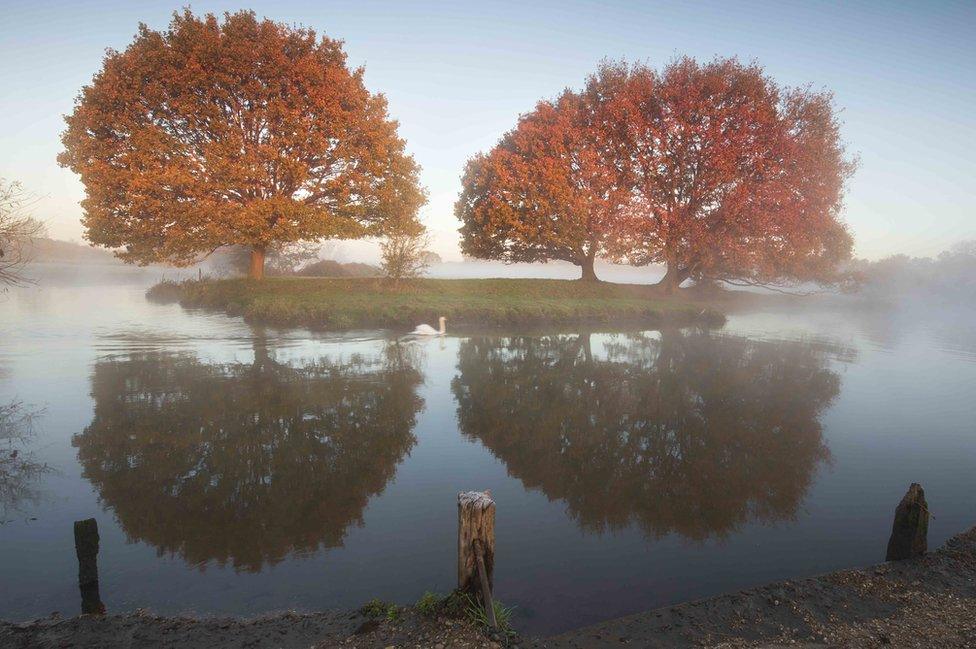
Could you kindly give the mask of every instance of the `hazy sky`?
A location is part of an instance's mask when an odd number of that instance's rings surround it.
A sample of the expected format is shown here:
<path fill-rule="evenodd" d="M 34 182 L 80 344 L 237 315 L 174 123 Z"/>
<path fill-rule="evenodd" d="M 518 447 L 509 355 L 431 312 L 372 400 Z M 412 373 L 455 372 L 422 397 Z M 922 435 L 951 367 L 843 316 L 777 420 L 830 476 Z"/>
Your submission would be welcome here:
<path fill-rule="evenodd" d="M 897 252 L 927 256 L 976 233 L 976 2 L 630 2 L 336 2 L 311 0 L 284 2 L 196 2 L 190 8 L 199 13 L 249 8 L 274 20 L 303 24 L 345 42 L 351 63 L 365 65 L 368 88 L 385 93 L 410 150 L 423 167 L 422 180 L 431 195 L 422 217 L 437 237 L 437 251 L 456 257 L 453 209 L 463 163 L 475 152 L 487 148 L 539 99 L 553 96 L 566 86 L 578 87 L 603 57 L 645 61 L 657 66 L 684 54 L 706 59 L 718 54 L 758 60 L 781 83 L 831 89 L 842 112 L 844 139 L 862 162 L 848 192 L 846 218 L 856 238 L 856 255 L 874 258 Z M 125 49 L 141 21 L 163 29 L 179 2 L 3 1 L 0 31 L 0 176 L 18 180 L 42 198 L 35 210 L 56 237 L 80 239 L 82 185 L 72 173 L 56 165 L 63 114 L 69 112 L 77 92 L 99 67 L 105 48 Z"/>

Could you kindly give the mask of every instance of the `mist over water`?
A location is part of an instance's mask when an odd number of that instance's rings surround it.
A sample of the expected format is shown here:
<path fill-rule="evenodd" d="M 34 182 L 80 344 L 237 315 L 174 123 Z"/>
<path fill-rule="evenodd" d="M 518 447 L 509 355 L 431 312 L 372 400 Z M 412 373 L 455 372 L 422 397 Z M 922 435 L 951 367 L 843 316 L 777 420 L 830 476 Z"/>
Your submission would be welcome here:
<path fill-rule="evenodd" d="M 99 522 L 101 595 L 110 613 L 145 607 L 157 612 L 256 614 L 290 608 L 356 607 L 374 596 L 410 604 L 426 590 L 449 591 L 455 580 L 456 491 L 489 488 L 498 502 L 496 594 L 516 610 L 515 625 L 526 633 L 549 633 L 669 603 L 882 560 L 895 506 L 910 482 L 922 482 L 931 509 L 930 548 L 973 524 L 976 483 L 976 311 L 964 301 L 865 304 L 845 297 L 777 302 L 732 316 L 721 330 L 506 332 L 450 329 L 447 337 L 417 342 L 398 341 L 399 332 L 365 331 L 331 334 L 252 327 L 236 318 L 147 302 L 144 289 L 169 271 L 107 268 L 96 272 L 37 266 L 38 284 L 0 294 L 0 404 L 18 403 L 36 414 L 28 435 L 0 440 L 0 455 L 16 444 L 19 458 L 44 469 L 21 473 L 23 498 L 0 490 L 0 608 L 9 620 L 80 611 L 71 522 L 94 516 Z M 653 270 L 605 267 L 597 273 L 611 281 L 653 281 Z M 466 271 L 501 276 L 496 265 L 443 264 L 434 271 L 452 277 Z M 575 277 L 573 267 L 547 265 L 553 276 Z M 515 274 L 540 268 L 500 267 Z"/>
<path fill-rule="evenodd" d="M 580 267 L 564 262 L 507 264 L 495 262 L 467 261 L 465 262 L 449 262 L 431 266 L 429 273 L 430 277 L 449 279 L 463 279 L 492 277 L 517 278 L 580 279 Z M 595 270 L 599 279 L 610 282 L 641 284 L 650 284 L 658 282 L 664 274 L 664 268 L 655 266 L 647 267 L 637 267 L 597 262 Z"/>

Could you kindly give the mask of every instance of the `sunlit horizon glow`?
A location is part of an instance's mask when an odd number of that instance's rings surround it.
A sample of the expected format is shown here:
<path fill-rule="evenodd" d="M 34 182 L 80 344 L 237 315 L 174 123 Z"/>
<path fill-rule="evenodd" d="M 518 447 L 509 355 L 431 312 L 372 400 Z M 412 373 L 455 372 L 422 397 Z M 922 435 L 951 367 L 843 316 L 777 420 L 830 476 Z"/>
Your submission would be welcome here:
<path fill-rule="evenodd" d="M 465 160 L 490 146 L 540 99 L 552 97 L 565 87 L 579 87 L 603 58 L 643 61 L 657 67 L 682 54 L 708 60 L 716 55 L 759 61 L 779 83 L 832 90 L 839 108 L 849 152 L 860 157 L 860 167 L 849 186 L 844 216 L 856 240 L 856 256 L 875 259 L 893 254 L 932 256 L 962 240 L 976 238 L 972 181 L 976 143 L 976 4 L 959 1 L 911 5 L 871 2 L 818 5 L 767 2 L 707 3 L 539 2 L 529 7 L 511 1 L 469 4 L 360 2 L 353 5 L 292 0 L 287 2 L 193 3 L 196 14 L 251 8 L 261 17 L 303 25 L 344 41 L 351 65 L 363 65 L 368 88 L 385 94 L 410 151 L 423 168 L 421 179 L 431 199 L 420 215 L 434 235 L 434 250 L 447 259 L 459 259 L 453 209 Z M 39 198 L 34 210 L 56 238 L 81 240 L 82 187 L 76 176 L 56 163 L 64 114 L 71 111 L 75 96 L 100 67 L 105 48 L 125 49 L 141 21 L 163 30 L 179 3 L 142 3 L 19 2 L 7 8 L 0 32 L 0 88 L 1 177 L 19 181 Z M 344 256 L 373 257 L 372 243 L 344 243 Z"/>

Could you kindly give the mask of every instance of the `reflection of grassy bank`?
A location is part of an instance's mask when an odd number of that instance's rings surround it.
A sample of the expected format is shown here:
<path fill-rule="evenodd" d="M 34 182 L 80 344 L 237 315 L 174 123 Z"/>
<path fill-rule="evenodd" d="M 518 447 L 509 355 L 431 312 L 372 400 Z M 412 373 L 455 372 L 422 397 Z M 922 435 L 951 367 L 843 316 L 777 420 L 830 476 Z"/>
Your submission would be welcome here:
<path fill-rule="evenodd" d="M 452 325 L 479 325 L 641 322 L 654 325 L 721 324 L 725 319 L 712 303 L 683 293 L 672 297 L 662 295 L 651 286 L 536 279 L 472 279 L 458 280 L 426 279 L 409 281 L 395 287 L 381 280 L 360 278 L 331 279 L 275 278 L 257 282 L 246 280 L 210 280 L 160 284 L 150 289 L 147 295 L 152 299 L 180 302 L 184 306 L 223 310 L 232 315 L 242 315 L 249 321 L 278 325 L 333 329 L 372 327 L 409 327 L 421 322 L 436 322 L 437 317 L 445 316 Z"/>

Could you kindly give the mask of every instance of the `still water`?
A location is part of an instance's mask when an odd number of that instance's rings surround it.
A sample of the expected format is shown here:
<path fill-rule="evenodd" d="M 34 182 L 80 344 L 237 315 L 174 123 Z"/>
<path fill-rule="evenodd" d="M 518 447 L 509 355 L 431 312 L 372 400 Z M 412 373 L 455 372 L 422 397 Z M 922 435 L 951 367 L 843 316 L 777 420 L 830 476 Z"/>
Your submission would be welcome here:
<path fill-rule="evenodd" d="M 88 279 L 64 273 L 0 295 L 0 409 L 6 429 L 0 452 L 0 617 L 16 620 L 80 610 L 71 522 L 95 516 L 101 532 L 101 597 L 111 613 L 146 608 L 160 613 L 255 614 L 277 610 L 357 606 L 373 597 L 411 604 L 426 590 L 449 592 L 455 580 L 456 491 L 489 488 L 497 502 L 496 591 L 525 633 L 551 633 L 656 606 L 883 559 L 894 507 L 912 480 L 924 484 L 931 511 L 930 548 L 976 522 L 976 323 L 972 312 L 847 311 L 813 306 L 793 313 L 774 309 L 733 316 L 721 331 L 461 331 L 427 341 L 397 341 L 396 332 L 356 332 L 340 335 L 255 328 L 238 319 L 145 301 L 146 273 Z"/>

